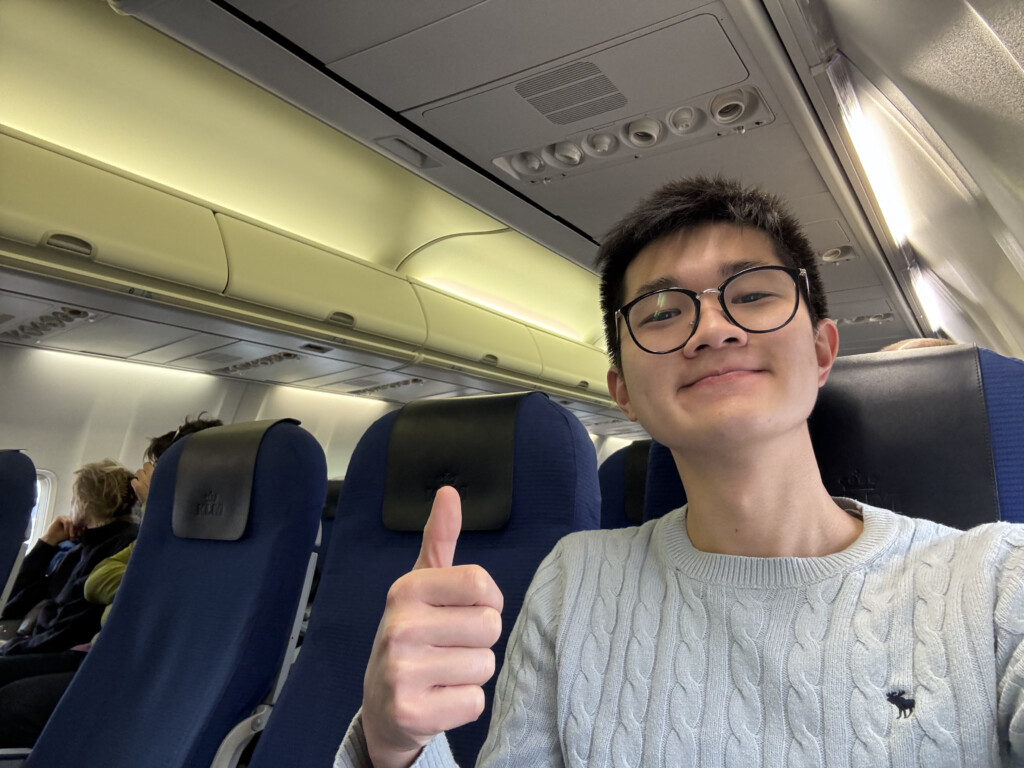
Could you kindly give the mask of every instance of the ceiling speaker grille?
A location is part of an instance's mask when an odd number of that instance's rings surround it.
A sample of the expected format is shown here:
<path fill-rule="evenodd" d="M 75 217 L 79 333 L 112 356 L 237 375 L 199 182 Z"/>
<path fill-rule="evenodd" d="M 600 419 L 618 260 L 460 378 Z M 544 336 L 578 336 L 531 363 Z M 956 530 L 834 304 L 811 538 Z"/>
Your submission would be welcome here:
<path fill-rule="evenodd" d="M 515 88 L 516 92 L 553 123 L 564 125 L 626 106 L 627 99 L 598 67 L 590 62 L 577 62 L 520 82 Z"/>
<path fill-rule="evenodd" d="M 514 89 L 524 98 L 528 98 L 573 82 L 600 74 L 600 69 L 591 62 L 577 62 L 522 81 Z"/>

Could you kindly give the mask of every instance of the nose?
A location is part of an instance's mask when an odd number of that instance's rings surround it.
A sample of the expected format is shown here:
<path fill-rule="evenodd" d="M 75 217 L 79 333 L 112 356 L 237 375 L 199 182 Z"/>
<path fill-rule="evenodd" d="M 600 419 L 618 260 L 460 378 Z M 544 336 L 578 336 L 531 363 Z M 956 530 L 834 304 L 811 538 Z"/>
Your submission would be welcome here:
<path fill-rule="evenodd" d="M 694 357 L 700 350 L 717 348 L 731 344 L 744 344 L 747 340 L 747 333 L 732 322 L 726 314 L 721 303 L 721 292 L 717 289 L 706 289 L 698 294 L 697 298 L 700 306 L 700 310 L 695 331 L 683 349 L 685 355 Z M 713 298 L 707 295 L 713 294 Z"/>

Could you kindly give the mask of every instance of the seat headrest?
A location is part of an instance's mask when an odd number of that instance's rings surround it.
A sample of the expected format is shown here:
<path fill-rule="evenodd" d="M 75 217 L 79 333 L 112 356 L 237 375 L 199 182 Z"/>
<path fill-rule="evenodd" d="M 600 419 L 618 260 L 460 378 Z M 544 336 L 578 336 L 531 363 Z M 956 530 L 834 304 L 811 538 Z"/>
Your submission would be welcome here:
<path fill-rule="evenodd" d="M 960 528 L 1000 519 L 992 450 L 977 348 L 963 345 L 857 355 L 837 360 L 827 383 L 821 392 L 808 424 L 823 480 L 829 492 Z"/>
<path fill-rule="evenodd" d="M 385 527 L 397 531 L 421 531 L 428 518 L 437 488 L 447 485 L 455 486 L 462 498 L 463 531 L 497 530 L 505 526 L 511 513 L 513 478 L 514 441 L 517 412 L 522 399 L 531 395 L 544 396 L 539 393 L 506 394 L 417 401 L 405 405 L 395 418 L 390 434 L 382 515 Z"/>
<path fill-rule="evenodd" d="M 328 480 L 326 494 L 323 508 L 321 516 L 323 520 L 331 520 L 335 519 L 337 510 L 338 502 L 343 484 L 344 480 Z"/>
<path fill-rule="evenodd" d="M 623 467 L 624 477 L 624 486 L 623 501 L 625 518 L 633 525 L 641 525 L 644 521 L 645 492 L 648 464 L 648 457 L 652 441 L 648 439 L 634 441 L 625 448 Z"/>
<path fill-rule="evenodd" d="M 172 514 L 172 531 L 179 538 L 235 541 L 243 536 L 248 521 L 256 460 L 264 435 L 274 425 L 281 422 L 300 424 L 295 419 L 280 419 L 235 424 L 211 428 L 193 434 L 185 438 L 178 462 Z"/>

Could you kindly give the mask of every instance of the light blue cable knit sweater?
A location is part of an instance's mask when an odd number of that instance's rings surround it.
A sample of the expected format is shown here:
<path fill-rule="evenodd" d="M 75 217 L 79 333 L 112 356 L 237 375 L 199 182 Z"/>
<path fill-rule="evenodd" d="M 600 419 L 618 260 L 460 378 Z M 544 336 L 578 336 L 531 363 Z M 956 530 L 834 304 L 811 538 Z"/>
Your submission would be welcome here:
<path fill-rule="evenodd" d="M 539 567 L 511 637 L 497 686 L 491 730 L 480 756 L 480 766 L 731 766 L 919 766 L 923 768 L 1024 765 L 1024 526 L 993 524 L 962 532 L 841 499 L 836 501 L 865 520 L 862 535 L 847 550 L 821 558 L 753 558 L 708 554 L 694 549 L 685 531 L 685 507 L 638 528 L 573 534 L 562 540 Z M 338 752 L 335 767 L 369 765 L 358 715 Z M 426 768 L 454 765 L 443 735 L 425 749 L 415 765 Z"/>

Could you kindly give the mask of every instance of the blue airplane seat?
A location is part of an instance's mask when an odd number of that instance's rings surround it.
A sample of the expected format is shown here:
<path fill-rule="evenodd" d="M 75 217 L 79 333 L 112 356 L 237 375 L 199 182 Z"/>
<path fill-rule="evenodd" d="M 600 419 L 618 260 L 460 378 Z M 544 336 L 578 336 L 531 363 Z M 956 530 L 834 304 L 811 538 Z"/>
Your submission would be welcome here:
<path fill-rule="evenodd" d="M 601 494 L 601 529 L 611 529 L 639 525 L 644 521 L 644 487 L 646 482 L 648 455 L 652 441 L 648 439 L 634 441 L 609 455 L 599 466 L 599 478 Z"/>
<path fill-rule="evenodd" d="M 293 629 L 325 495 L 326 462 L 317 440 L 291 420 L 230 425 L 202 431 L 177 442 L 162 456 L 153 477 L 144 521 L 109 618 L 24 765 L 36 768 L 56 768 L 73 764 L 78 768 L 190 768 L 210 765 L 223 739 L 235 725 L 249 717 L 270 692 L 283 662 Z"/>
<path fill-rule="evenodd" d="M 1024 362 L 969 345 L 962 344 L 845 356 L 837 360 L 826 385 L 821 390 L 808 425 L 824 483 L 830 493 L 963 529 L 995 520 L 1024 521 Z M 656 518 L 674 506 L 655 507 L 652 499 L 681 485 L 667 449 L 655 443 L 650 451 L 645 518 Z"/>
<path fill-rule="evenodd" d="M 321 571 L 329 549 L 332 531 L 337 514 L 338 503 L 344 480 L 328 480 L 326 494 L 322 510 L 320 525 L 321 525 L 320 542 L 317 548 L 318 555 L 317 570 Z"/>
<path fill-rule="evenodd" d="M 12 581 L 24 553 L 32 511 L 36 502 L 36 468 L 30 457 L 18 450 L 0 450 L 0 609 L 6 601 Z"/>
<path fill-rule="evenodd" d="M 453 484 L 463 497 L 463 530 L 456 549 L 455 564 L 477 563 L 489 571 L 504 593 L 503 634 L 494 649 L 499 666 L 504 656 L 505 644 L 534 571 L 559 538 L 572 531 L 598 528 L 600 516 L 596 455 L 590 439 L 580 422 L 570 413 L 539 393 L 416 401 L 377 420 L 359 440 L 348 469 L 330 546 L 303 646 L 249 764 L 249 768 L 322 768 L 330 765 L 349 724 L 361 704 L 364 671 L 390 585 L 414 565 L 436 488 Z M 448 733 L 457 763 L 471 766 L 487 732 L 494 681 L 485 687 L 488 705 L 480 720 Z"/>

